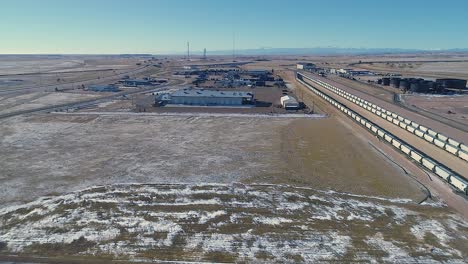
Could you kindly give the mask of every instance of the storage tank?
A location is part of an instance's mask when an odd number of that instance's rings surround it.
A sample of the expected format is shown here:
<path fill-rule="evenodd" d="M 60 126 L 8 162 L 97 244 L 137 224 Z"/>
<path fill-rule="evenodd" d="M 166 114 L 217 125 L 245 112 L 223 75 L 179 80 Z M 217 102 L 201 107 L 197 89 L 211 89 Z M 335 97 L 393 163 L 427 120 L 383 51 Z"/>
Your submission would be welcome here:
<path fill-rule="evenodd" d="M 390 83 L 390 78 L 382 78 L 382 83 L 384 86 L 388 86 Z"/>
<path fill-rule="evenodd" d="M 418 81 L 411 84 L 410 89 L 412 92 L 419 93 L 425 93 L 429 92 L 429 90 L 432 86 L 432 82 L 430 81 Z"/>
<path fill-rule="evenodd" d="M 433 88 L 436 93 L 441 94 L 445 92 L 445 87 L 439 83 L 438 82 L 434 82 L 433 84 Z"/>
<path fill-rule="evenodd" d="M 410 80 L 406 79 L 401 79 L 400 82 L 400 89 L 404 91 L 406 91 L 410 89 Z"/>
<path fill-rule="evenodd" d="M 435 82 L 433 81 L 428 80 L 423 82 L 428 86 L 428 91 L 430 92 L 434 92 L 435 88 L 434 90 L 435 86 Z"/>
<path fill-rule="evenodd" d="M 412 82 L 410 85 L 410 91 L 413 92 L 418 92 L 419 90 L 419 82 Z"/>
<path fill-rule="evenodd" d="M 460 89 L 466 89 L 467 80 L 457 79 L 436 79 L 437 84 L 438 83 L 445 88 Z"/>
<path fill-rule="evenodd" d="M 433 81 L 431 81 L 431 86 L 430 90 L 434 92 L 437 92 L 438 87 L 440 86 L 437 82 Z"/>
<path fill-rule="evenodd" d="M 421 82 L 419 81 L 424 81 L 424 79 L 420 78 L 409 78 L 407 79 L 411 82 L 409 83 Z"/>
<path fill-rule="evenodd" d="M 390 86 L 395 88 L 399 88 L 400 84 L 400 78 L 391 78 L 390 81 Z"/>
<path fill-rule="evenodd" d="M 433 85 L 433 81 L 426 80 L 428 81 L 424 81 L 420 82 L 421 93 L 427 93 L 429 92 Z"/>

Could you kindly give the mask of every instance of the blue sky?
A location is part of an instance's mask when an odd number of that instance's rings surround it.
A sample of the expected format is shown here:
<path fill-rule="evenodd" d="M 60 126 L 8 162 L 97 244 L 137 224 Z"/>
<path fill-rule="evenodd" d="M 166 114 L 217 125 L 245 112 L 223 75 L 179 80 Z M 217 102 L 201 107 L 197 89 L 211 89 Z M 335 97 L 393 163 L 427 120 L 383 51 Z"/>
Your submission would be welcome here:
<path fill-rule="evenodd" d="M 266 47 L 277 48 L 304 48 L 332 46 L 346 48 L 406 48 L 429 49 L 468 48 L 468 1 L 462 0 L 404 0 L 349 0 L 345 1 L 283 0 L 141 0 L 0 0 L 0 54 L 17 53 L 162 53 L 183 52 L 186 48 L 186 42 L 190 41 L 193 50 L 232 50 L 233 33 L 236 40 L 236 49 L 245 49 Z"/>

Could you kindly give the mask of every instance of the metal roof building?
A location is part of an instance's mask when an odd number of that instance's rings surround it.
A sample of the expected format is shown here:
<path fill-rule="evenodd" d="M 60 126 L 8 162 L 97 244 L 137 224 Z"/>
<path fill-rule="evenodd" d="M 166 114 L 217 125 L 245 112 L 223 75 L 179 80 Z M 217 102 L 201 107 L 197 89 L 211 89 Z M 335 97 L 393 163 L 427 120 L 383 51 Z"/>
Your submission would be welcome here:
<path fill-rule="evenodd" d="M 282 97 L 281 96 L 280 101 L 284 109 L 285 108 L 287 110 L 295 110 L 299 109 L 299 105 L 298 101 L 294 98 L 288 95 L 286 95 Z"/>
<path fill-rule="evenodd" d="M 296 64 L 296 68 L 302 70 L 311 70 L 316 68 L 316 65 L 312 63 L 301 62 Z"/>
<path fill-rule="evenodd" d="M 125 86 L 131 86 L 148 85 L 152 85 L 152 83 L 148 80 L 131 79 L 126 79 L 121 82 L 123 82 Z"/>
<path fill-rule="evenodd" d="M 116 92 L 120 91 L 116 86 L 112 85 L 89 85 L 87 89 L 89 90 L 87 91 L 102 92 Z"/>
<path fill-rule="evenodd" d="M 237 106 L 252 103 L 253 99 L 253 94 L 249 92 L 243 91 L 220 91 L 216 90 L 194 89 L 183 89 L 174 92 L 168 95 L 161 95 L 158 99 L 167 103 L 172 104 L 194 105 L 211 106 Z"/>

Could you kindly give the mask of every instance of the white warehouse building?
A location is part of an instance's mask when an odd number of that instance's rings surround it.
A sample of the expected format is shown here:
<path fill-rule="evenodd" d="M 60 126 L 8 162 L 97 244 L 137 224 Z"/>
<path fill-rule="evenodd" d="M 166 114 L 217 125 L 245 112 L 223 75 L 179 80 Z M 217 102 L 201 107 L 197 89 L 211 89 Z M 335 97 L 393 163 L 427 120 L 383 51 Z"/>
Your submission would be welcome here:
<path fill-rule="evenodd" d="M 241 91 L 219 91 L 215 90 L 195 89 L 183 89 L 174 92 L 170 94 L 164 94 L 157 97 L 157 100 L 167 104 L 193 105 L 210 106 L 239 106 L 253 103 L 253 95 L 251 92 Z"/>

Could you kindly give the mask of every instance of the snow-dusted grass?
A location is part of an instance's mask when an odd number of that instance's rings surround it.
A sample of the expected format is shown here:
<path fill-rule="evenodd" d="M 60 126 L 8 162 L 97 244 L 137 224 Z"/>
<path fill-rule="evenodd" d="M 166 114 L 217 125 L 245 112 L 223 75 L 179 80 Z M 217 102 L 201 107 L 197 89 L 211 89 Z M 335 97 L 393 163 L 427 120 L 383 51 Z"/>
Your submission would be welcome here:
<path fill-rule="evenodd" d="M 278 137 L 279 129 L 291 121 L 285 118 L 260 119 L 251 117 L 240 118 L 230 117 L 207 118 L 192 116 L 156 116 L 130 116 L 122 118 L 121 116 L 94 116 L 44 115 L 37 118 L 18 117 L 10 119 L 0 127 L 0 147 L 2 154 L 0 161 L 0 208 L 13 201 L 33 199 L 54 192 L 65 193 L 95 185 L 128 182 L 176 183 L 185 182 L 225 182 L 240 181 L 242 177 L 252 177 L 261 172 L 277 171 L 271 162 L 281 163 L 281 158 L 276 150 L 278 143 L 273 140 Z"/>
<path fill-rule="evenodd" d="M 439 205 L 417 205 L 408 200 L 358 195 L 270 184 L 119 184 L 96 187 L 56 197 L 45 197 L 24 205 L 6 207 L 0 210 L 0 241 L 7 244 L 6 254 L 33 254 L 47 257 L 50 248 L 62 255 L 111 256 L 115 258 L 143 260 L 197 261 L 234 261 L 305 262 L 332 261 L 347 262 L 352 261 L 391 262 L 437 262 L 462 263 L 466 255 L 467 225 L 464 221 Z"/>
<path fill-rule="evenodd" d="M 27 110 L 37 108 L 59 104 L 70 103 L 93 98 L 99 97 L 101 95 L 89 94 L 82 94 L 59 92 L 35 92 L 10 98 L 6 100 L 0 102 L 0 113 L 9 113 L 17 111 Z"/>

